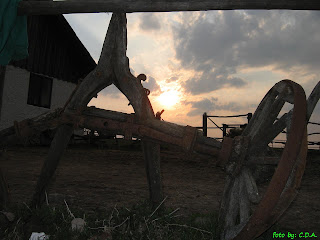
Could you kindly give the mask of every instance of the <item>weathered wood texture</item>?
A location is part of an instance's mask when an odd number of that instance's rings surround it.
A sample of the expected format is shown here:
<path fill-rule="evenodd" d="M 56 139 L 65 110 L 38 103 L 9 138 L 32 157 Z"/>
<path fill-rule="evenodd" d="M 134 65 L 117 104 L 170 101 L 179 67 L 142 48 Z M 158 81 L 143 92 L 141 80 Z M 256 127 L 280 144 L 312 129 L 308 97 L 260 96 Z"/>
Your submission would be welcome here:
<path fill-rule="evenodd" d="M 4 209 L 6 209 L 8 201 L 9 201 L 9 192 L 7 182 L 5 178 L 0 167 L 0 211 Z M 0 154 L 0 159 L 1 159 L 1 155 Z"/>
<path fill-rule="evenodd" d="M 282 97 L 288 95 L 289 89 L 279 89 L 279 86 L 283 86 L 282 82 L 279 82 L 271 89 L 269 91 L 263 99 L 256 110 L 255 113 L 243 133 L 244 136 L 250 137 L 252 144 L 250 148 L 250 155 L 257 155 L 263 152 L 260 150 L 265 150 L 269 142 L 265 142 L 265 137 L 272 127 L 277 117 L 285 102 L 284 98 Z"/>
<path fill-rule="evenodd" d="M 307 120 L 309 121 L 315 108 L 319 100 L 320 96 L 320 80 L 314 88 L 307 100 Z"/>
<path fill-rule="evenodd" d="M 113 82 L 118 88 L 127 98 L 130 102 L 136 114 L 140 121 L 151 119 L 156 119 L 150 102 L 140 80 L 133 76 L 130 71 L 129 64 L 129 60 L 126 55 L 127 45 L 127 21 L 125 12 L 120 14 L 114 14 L 117 21 L 118 32 L 115 41 L 116 46 L 115 47 L 116 50 L 113 56 L 113 70 L 116 77 Z M 148 182 L 150 199 L 154 206 L 160 203 L 163 199 L 163 193 L 161 176 L 160 171 L 160 148 L 159 144 L 148 142 L 143 140 L 142 144 L 145 162 L 146 173 Z"/>
<path fill-rule="evenodd" d="M 137 116 L 141 121 L 155 118 L 152 107 L 140 81 L 131 74 L 129 68 L 129 61 L 126 55 L 127 45 L 127 32 L 126 17 L 125 13 L 118 13 L 112 15 L 103 46 L 102 52 L 97 67 L 89 73 L 76 89 L 66 104 L 63 110 L 65 114 L 72 114 L 75 116 L 83 110 L 94 96 L 104 88 L 114 83 L 124 95 L 128 98 L 132 105 Z M 73 121 L 70 125 L 63 125 L 58 127 L 58 131 L 50 147 L 49 153 L 41 172 L 40 178 L 37 183 L 35 194 L 33 198 L 33 206 L 40 205 L 43 201 L 45 191 L 54 172 L 58 165 L 59 161 L 63 154 L 65 148 L 66 148 L 74 126 L 79 126 L 79 123 Z M 144 152 L 149 185 L 152 190 L 150 193 L 151 201 L 156 204 L 162 201 L 162 188 L 160 170 L 160 147 L 155 143 L 143 143 L 145 147 Z M 91 129 L 96 129 L 93 125 Z"/>
<path fill-rule="evenodd" d="M 45 201 L 45 191 L 48 191 L 47 188 L 50 181 L 58 165 L 62 155 L 64 154 L 67 145 L 73 132 L 72 126 L 68 125 L 61 125 L 58 129 L 52 142 L 50 148 L 49 153 L 42 167 L 40 176 L 38 180 L 35 192 L 33 198 L 32 206 L 38 206 Z"/>
<path fill-rule="evenodd" d="M 189 126 L 184 126 L 164 121 L 160 121 L 154 118 L 146 121 L 142 121 L 134 114 L 129 114 L 90 107 L 83 108 L 82 113 L 61 113 L 61 109 L 57 109 L 32 119 L 28 119 L 21 122 L 17 123 L 16 128 L 12 127 L 0 131 L 0 146 L 4 146 L 10 144 L 14 144 L 18 141 L 19 137 L 16 132 L 17 128 L 23 138 L 26 138 L 33 135 L 34 133 L 43 131 L 49 128 L 54 128 L 62 124 L 77 125 L 75 126 L 106 132 L 111 131 L 120 134 L 127 134 L 130 126 L 130 132 L 129 134 L 134 135 L 153 142 L 171 144 L 177 146 L 179 146 L 186 151 L 195 151 L 199 153 L 215 156 L 219 154 L 221 147 L 221 143 L 213 138 L 202 136 L 202 132 L 194 128 L 196 134 L 195 136 L 191 135 L 194 139 L 194 143 L 191 149 L 185 144 L 186 134 L 189 134 L 186 130 Z"/>
<path fill-rule="evenodd" d="M 258 0 L 254 1 L 250 0 L 237 0 L 233 1 L 227 0 L 195 1 L 183 0 L 166 0 L 156 1 L 140 0 L 136 1 L 128 0 L 123 1 L 119 0 L 107 0 L 103 1 L 58 1 L 54 2 L 48 1 L 21 1 L 18 6 L 18 13 L 21 15 L 39 15 L 54 14 L 79 13 L 102 12 L 159 12 L 182 11 L 218 10 L 249 9 L 282 9 L 305 10 L 320 10 L 320 2 L 313 0 L 308 1 L 290 0 L 272 0 L 268 1 L 262 0 Z"/>
<path fill-rule="evenodd" d="M 144 156 L 145 166 L 148 184 L 149 190 L 149 197 L 153 205 L 155 206 L 160 203 L 163 199 L 163 190 L 161 174 L 160 169 L 160 145 L 158 144 L 147 141 L 142 141 L 142 148 Z"/>
<path fill-rule="evenodd" d="M 280 160 L 275 172 L 263 197 L 247 223 L 235 238 L 236 239 L 252 239 L 259 236 L 262 233 L 276 221 L 293 200 L 297 189 L 299 187 L 304 170 L 306 161 L 307 144 L 306 131 L 307 123 L 306 119 L 307 113 L 307 103 L 305 94 L 301 86 L 289 80 L 283 80 L 275 85 L 263 100 L 271 100 L 269 104 L 275 106 L 276 111 L 278 111 L 277 107 L 280 102 L 285 99 L 290 101 L 293 100 L 294 106 L 292 113 L 291 131 Z M 277 93 L 277 96 L 272 96 L 275 89 Z M 274 123 L 270 120 L 271 126 Z M 268 109 L 268 105 L 263 107 Z M 260 110 L 264 113 L 264 108 Z M 273 114 L 273 110 L 271 108 L 271 114 Z M 250 129 L 246 132 L 251 133 Z"/>
<path fill-rule="evenodd" d="M 77 88 L 77 90 L 72 95 L 70 100 L 65 107 L 64 112 L 79 111 L 88 104 L 89 101 L 102 89 L 112 84 L 113 74 L 111 66 L 111 57 L 114 49 L 115 41 L 115 36 L 117 33 L 117 29 L 113 19 L 110 23 L 105 39 L 98 65 L 94 70 L 89 73 Z M 34 195 L 32 199 L 32 206 L 34 207 L 42 204 L 44 200 L 45 192 L 54 173 L 65 150 L 72 134 L 73 126 L 67 125 L 60 125 L 50 146 L 49 152 L 42 167 L 40 176 L 37 183 Z"/>
<path fill-rule="evenodd" d="M 154 142 L 166 143 L 181 147 L 186 151 L 191 151 L 193 150 L 200 153 L 215 156 L 217 156 L 221 147 L 221 143 L 215 139 L 202 136 L 201 131 L 194 128 L 196 135 L 189 135 L 188 129 L 192 127 L 184 126 L 154 119 L 149 119 L 146 121 L 141 121 L 137 116 L 133 115 L 98 109 L 92 108 L 88 108 L 82 112 L 81 116 L 70 117 L 69 121 L 78 122 L 79 126 L 101 130 L 107 130 L 116 131 L 120 134 L 125 134 L 129 126 L 131 133 L 144 139 L 148 139 Z M 190 146 L 185 144 L 186 140 L 190 137 L 195 138 L 190 141 Z M 129 123 L 129 119 L 134 120 Z M 194 144 L 191 143 L 194 139 Z"/>
<path fill-rule="evenodd" d="M 252 193 L 254 186 L 249 181 L 249 186 L 247 186 L 248 182 L 246 181 L 250 176 L 250 172 L 247 168 L 243 166 L 248 149 L 249 145 L 249 141 L 248 137 L 238 136 L 233 139 L 232 150 L 228 160 L 228 164 L 226 167 L 226 171 L 228 175 L 223 196 L 223 200 L 221 203 L 219 215 L 220 227 L 222 231 L 221 234 L 221 239 L 231 239 L 235 237 L 242 229 L 242 228 L 247 222 L 250 216 L 250 194 L 255 194 Z"/>
<path fill-rule="evenodd" d="M 275 222 L 283 213 L 293 200 L 300 185 L 301 179 L 305 168 L 307 147 L 306 128 L 307 104 L 305 94 L 301 86 L 289 80 L 283 80 L 275 85 L 266 95 L 259 105 L 248 125 L 241 136 L 233 140 L 232 154 L 229 159 L 226 169 L 228 175 L 219 217 L 222 227 L 221 240 L 232 239 L 236 240 L 251 239 L 257 237 Z M 268 130 L 273 126 L 276 119 L 286 100 L 295 104 L 291 115 L 292 121 L 290 127 L 291 131 L 276 170 L 268 187 L 261 201 L 255 181 L 248 166 L 248 159 L 252 165 L 261 164 L 261 161 L 257 162 L 254 161 L 257 156 L 261 158 L 263 155 L 263 148 L 266 145 L 261 146 L 261 142 L 268 144 L 263 140 L 267 135 Z M 258 204 L 251 216 L 250 208 L 250 204 Z M 246 148 L 245 137 L 250 139 L 250 146 Z M 246 157 L 242 161 L 242 156 Z M 240 138 L 244 138 L 242 142 Z"/>
<path fill-rule="evenodd" d="M 219 215 L 219 226 L 221 230 L 221 239 L 224 240 L 229 239 L 233 239 L 242 229 L 247 223 L 249 219 L 251 214 L 250 210 L 250 203 L 253 197 L 256 202 L 259 195 L 255 181 L 251 181 L 252 177 L 251 172 L 244 166 L 242 173 L 235 177 L 227 176 L 227 179 L 220 208 Z"/>
<path fill-rule="evenodd" d="M 248 198 L 250 202 L 255 204 L 259 202 L 260 201 L 260 197 L 256 183 L 252 175 L 251 171 L 247 168 L 243 168 L 242 177 L 246 187 L 247 195 L 248 193 Z"/>
<path fill-rule="evenodd" d="M 268 144 L 274 139 L 284 130 L 286 126 L 288 121 L 292 118 L 292 110 L 287 113 L 281 116 L 281 118 L 274 123 L 265 133 L 263 140 L 264 141 L 260 143 L 263 145 L 267 145 Z M 311 117 L 313 112 L 319 100 L 320 96 L 320 81 L 319 81 L 309 96 L 307 100 L 307 120 L 308 122 Z"/>
<path fill-rule="evenodd" d="M 2 102 L 3 96 L 3 92 L 4 84 L 5 76 L 6 68 L 5 66 L 1 66 L 0 64 L 0 120 L 1 118 Z"/>
<path fill-rule="evenodd" d="M 307 130 L 305 130 L 302 143 L 304 146 L 302 147 L 296 162 L 294 166 L 293 165 L 292 173 L 289 177 L 285 187 L 282 193 L 282 196 L 272 212 L 270 213 L 269 220 L 272 219 L 277 219 L 286 211 L 289 206 L 289 204 L 296 196 L 300 187 L 302 176 L 305 172 L 300 169 L 305 169 L 306 163 L 305 158 L 306 160 L 308 150 L 307 135 Z"/>

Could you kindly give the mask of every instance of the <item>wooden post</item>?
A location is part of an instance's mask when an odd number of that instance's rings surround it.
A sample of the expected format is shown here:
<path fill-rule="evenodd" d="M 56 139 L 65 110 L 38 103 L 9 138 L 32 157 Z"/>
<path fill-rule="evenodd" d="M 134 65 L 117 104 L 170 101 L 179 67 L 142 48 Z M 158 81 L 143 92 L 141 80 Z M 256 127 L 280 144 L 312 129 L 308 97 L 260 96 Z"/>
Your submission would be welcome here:
<path fill-rule="evenodd" d="M 224 138 L 227 134 L 227 129 L 228 125 L 227 124 L 223 124 L 223 136 Z"/>
<path fill-rule="evenodd" d="M 9 192 L 7 182 L 3 175 L 1 168 L 0 171 L 0 210 L 6 209 L 8 201 L 9 201 Z"/>
<path fill-rule="evenodd" d="M 2 106 L 3 92 L 4 84 L 5 76 L 6 68 L 5 66 L 1 66 L 0 64 L 0 121 L 1 119 L 1 114 Z"/>
<path fill-rule="evenodd" d="M 71 113 L 76 111 L 80 112 L 82 108 L 86 106 L 88 103 L 98 92 L 112 83 L 113 75 L 112 68 L 110 68 L 111 64 L 111 60 L 110 56 L 114 50 L 115 44 L 115 36 L 117 32 L 117 29 L 114 22 L 117 21 L 113 18 L 110 23 L 106 36 L 99 62 L 97 67 L 90 73 L 86 77 L 80 84 L 69 100 L 66 104 L 64 112 Z M 73 131 L 73 125 L 60 125 L 51 144 L 48 155 L 44 162 L 31 203 L 31 207 L 36 207 L 42 204 L 45 199 L 45 192 L 64 152 L 67 146 Z"/>
<path fill-rule="evenodd" d="M 206 136 L 207 138 L 207 115 L 206 111 L 203 115 L 203 136 Z"/>
<path fill-rule="evenodd" d="M 146 121 L 149 119 L 155 119 L 155 115 L 151 104 L 140 80 L 132 75 L 129 68 L 129 60 L 126 55 L 127 45 L 127 40 L 126 13 L 115 14 L 118 19 L 117 23 L 120 29 L 116 38 L 116 46 L 117 50 L 113 59 L 114 67 L 113 69 L 116 76 L 115 84 L 122 93 L 126 96 L 133 107 L 138 118 L 142 121 Z M 163 199 L 163 195 L 160 168 L 160 145 L 155 143 L 149 142 L 142 138 L 142 146 L 146 165 L 147 177 L 149 188 L 150 199 L 154 206 L 158 205 Z"/>
<path fill-rule="evenodd" d="M 132 75 L 129 69 L 129 60 L 126 55 L 127 43 L 127 30 L 126 17 L 125 13 L 114 13 L 111 18 L 99 61 L 97 67 L 90 73 L 86 77 L 77 88 L 64 108 L 64 112 L 68 114 L 79 114 L 96 94 L 104 88 L 114 83 L 118 88 L 128 99 L 132 105 L 137 116 L 143 121 L 150 119 L 155 118 L 151 104 L 140 81 Z M 48 156 L 42 168 L 41 174 L 38 180 L 35 193 L 31 205 L 36 206 L 42 204 L 44 200 L 44 193 L 54 172 L 57 167 L 72 134 L 73 126 L 64 125 L 59 127 L 50 148 Z M 161 185 L 160 166 L 160 149 L 158 144 L 145 142 L 143 139 L 144 152 L 151 198 L 154 203 L 160 203 L 163 197 Z"/>
<path fill-rule="evenodd" d="M 252 117 L 252 113 L 248 113 L 247 117 L 248 123 L 249 123 Z"/>
<path fill-rule="evenodd" d="M 50 182 L 58 165 L 60 160 L 63 155 L 71 137 L 73 132 L 73 127 L 69 125 L 61 125 L 58 129 L 50 146 L 49 153 L 43 164 L 40 176 L 37 182 L 35 193 L 34 193 L 31 205 L 33 207 L 40 206 L 45 200 L 45 193 Z"/>
<path fill-rule="evenodd" d="M 144 155 L 145 164 L 148 183 L 149 189 L 149 196 L 152 204 L 155 208 L 163 199 L 163 193 L 161 176 L 160 167 L 160 146 L 161 145 L 146 141 L 142 141 L 142 147 Z"/>

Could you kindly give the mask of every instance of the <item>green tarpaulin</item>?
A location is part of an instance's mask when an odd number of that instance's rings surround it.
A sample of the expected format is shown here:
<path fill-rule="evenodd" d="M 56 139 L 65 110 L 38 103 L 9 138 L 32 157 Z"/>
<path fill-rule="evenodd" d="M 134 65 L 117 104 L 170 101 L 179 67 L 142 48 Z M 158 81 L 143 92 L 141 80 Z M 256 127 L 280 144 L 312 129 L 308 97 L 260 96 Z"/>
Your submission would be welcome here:
<path fill-rule="evenodd" d="M 28 57 L 28 45 L 27 24 L 27 20 L 26 16 L 17 16 L 17 7 L 19 0 L 1 0 L 0 7 L 0 65 L 6 65 L 12 60 L 19 60 Z"/>

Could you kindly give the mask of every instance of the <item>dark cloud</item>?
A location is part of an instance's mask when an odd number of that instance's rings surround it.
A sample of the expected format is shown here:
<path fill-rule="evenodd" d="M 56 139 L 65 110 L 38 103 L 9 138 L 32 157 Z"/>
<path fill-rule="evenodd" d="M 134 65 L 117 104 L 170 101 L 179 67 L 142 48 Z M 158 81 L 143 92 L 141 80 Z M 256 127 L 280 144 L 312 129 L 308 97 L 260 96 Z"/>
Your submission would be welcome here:
<path fill-rule="evenodd" d="M 182 83 L 182 85 L 187 92 L 191 92 L 192 94 L 196 94 L 207 93 L 220 89 L 224 87 L 241 87 L 245 85 L 246 85 L 246 83 L 243 79 L 235 77 L 230 77 L 226 74 L 222 75 L 217 75 L 217 73 L 213 72 L 205 72 L 199 77 L 190 79 Z"/>
<path fill-rule="evenodd" d="M 141 14 L 139 27 L 143 30 L 147 31 L 152 30 L 159 30 L 161 27 L 158 17 L 153 13 L 145 13 Z"/>
<path fill-rule="evenodd" d="M 150 90 L 151 94 L 155 95 L 159 95 L 159 94 L 161 91 L 160 87 L 157 83 L 155 79 L 151 76 L 148 76 L 147 81 L 143 82 L 142 83 L 144 87 Z"/>
<path fill-rule="evenodd" d="M 238 104 L 234 102 L 232 102 L 225 104 L 221 104 L 219 103 L 217 98 L 213 98 L 209 99 L 207 98 L 203 98 L 203 99 L 199 101 L 195 101 L 185 102 L 186 105 L 191 105 L 191 111 L 186 115 L 191 116 L 195 116 L 203 114 L 205 112 L 212 112 L 216 110 L 220 110 L 237 111 L 244 108 Z"/>
<path fill-rule="evenodd" d="M 320 48 L 318 46 L 320 42 L 320 34 L 318 30 L 318 27 L 320 23 L 320 14 L 317 12 L 297 11 L 284 11 L 286 12 L 277 11 L 270 13 L 270 16 L 263 18 L 264 26 L 258 29 L 259 30 L 259 34 L 254 35 L 245 42 L 240 44 L 237 58 L 247 65 L 252 66 L 261 66 L 274 64 L 277 69 L 289 70 L 293 67 L 298 66 L 304 66 L 311 71 L 317 70 L 320 63 Z M 259 18 L 253 11 L 253 18 Z"/>
<path fill-rule="evenodd" d="M 309 71 L 318 71 L 320 63 L 320 33 L 319 29 L 320 23 L 320 13 L 309 11 L 213 11 L 202 13 L 199 16 L 185 13 L 190 19 L 182 23 L 178 23 L 173 27 L 173 31 L 175 42 L 176 58 L 181 61 L 181 66 L 186 69 L 193 69 L 199 72 L 199 76 L 188 80 L 184 86 L 187 90 L 194 94 L 213 91 L 225 87 L 241 87 L 245 85 L 245 80 L 234 77 L 238 70 L 245 67 L 260 67 L 272 65 L 276 69 L 280 69 L 289 71 L 295 67 L 303 67 Z"/>

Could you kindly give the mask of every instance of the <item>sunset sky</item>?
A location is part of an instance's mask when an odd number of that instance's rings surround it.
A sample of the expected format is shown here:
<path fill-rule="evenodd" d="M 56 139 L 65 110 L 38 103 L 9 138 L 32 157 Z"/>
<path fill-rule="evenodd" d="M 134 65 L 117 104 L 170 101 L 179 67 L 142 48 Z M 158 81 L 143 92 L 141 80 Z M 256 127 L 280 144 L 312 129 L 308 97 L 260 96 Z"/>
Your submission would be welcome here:
<path fill-rule="evenodd" d="M 128 48 L 127 55 L 130 60 L 130 67 L 135 76 L 141 73 L 146 73 L 148 80 L 142 85 L 151 90 L 150 99 L 155 111 L 165 110 L 162 116 L 164 120 L 184 125 L 202 126 L 202 114 L 206 112 L 212 115 L 224 115 L 245 114 L 249 112 L 254 112 L 263 97 L 275 83 L 283 79 L 290 79 L 302 85 L 308 96 L 320 78 L 320 11 L 249 11 L 213 11 L 162 13 L 137 13 L 127 14 L 128 26 Z M 76 14 L 64 15 L 78 36 L 95 60 L 99 59 L 103 41 L 111 16 L 110 12 L 98 14 Z M 101 108 L 125 112 L 133 112 L 126 99 L 115 87 L 109 87 L 99 93 L 98 98 L 93 100 L 88 104 Z M 245 123 L 247 118 L 217 120 L 216 123 Z M 320 122 L 320 104 L 317 105 L 311 121 Z M 221 131 L 209 131 L 209 136 L 221 137 Z M 320 132 L 320 126 L 310 126 L 309 132 Z M 320 141 L 320 135 L 315 135 L 308 139 Z"/>

